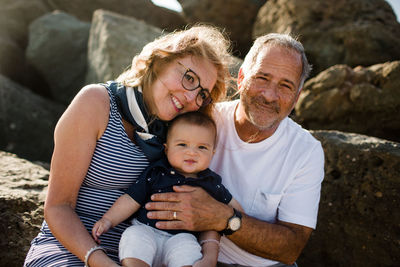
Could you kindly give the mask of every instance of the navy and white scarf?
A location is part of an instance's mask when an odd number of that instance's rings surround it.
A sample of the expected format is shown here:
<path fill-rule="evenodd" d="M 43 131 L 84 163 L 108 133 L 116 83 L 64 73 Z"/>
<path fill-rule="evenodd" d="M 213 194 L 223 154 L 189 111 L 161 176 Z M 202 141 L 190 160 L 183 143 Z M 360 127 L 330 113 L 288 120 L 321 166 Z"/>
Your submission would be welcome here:
<path fill-rule="evenodd" d="M 151 116 L 148 112 L 145 105 L 142 92 L 141 87 L 126 87 L 119 83 L 112 81 L 110 81 L 103 85 L 110 89 L 113 94 L 116 98 L 116 102 L 120 113 L 123 119 L 127 121 L 133 125 L 135 129 L 134 132 L 134 138 L 136 143 L 142 150 L 150 162 L 160 159 L 164 152 L 164 144 L 166 137 L 167 127 L 166 122 L 164 122 Z"/>

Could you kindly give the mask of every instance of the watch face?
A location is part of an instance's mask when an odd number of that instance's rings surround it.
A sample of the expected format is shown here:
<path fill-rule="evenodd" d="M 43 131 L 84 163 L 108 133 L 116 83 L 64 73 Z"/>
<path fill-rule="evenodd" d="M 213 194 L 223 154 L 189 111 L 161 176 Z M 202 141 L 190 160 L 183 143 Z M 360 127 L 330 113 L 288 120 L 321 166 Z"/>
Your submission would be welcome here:
<path fill-rule="evenodd" d="M 237 217 L 233 218 L 229 221 L 229 227 L 232 231 L 236 231 L 240 228 L 241 224 L 241 219 Z"/>

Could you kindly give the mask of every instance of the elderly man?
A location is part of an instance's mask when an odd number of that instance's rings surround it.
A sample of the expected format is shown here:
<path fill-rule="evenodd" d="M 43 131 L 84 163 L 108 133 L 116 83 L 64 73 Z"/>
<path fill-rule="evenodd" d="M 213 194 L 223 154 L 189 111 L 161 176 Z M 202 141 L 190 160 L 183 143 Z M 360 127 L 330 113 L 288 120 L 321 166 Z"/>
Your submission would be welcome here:
<path fill-rule="evenodd" d="M 177 193 L 157 194 L 152 197 L 153 202 L 146 204 L 153 211 L 148 213 L 149 217 L 167 221 L 158 222 L 157 227 L 164 229 L 216 230 L 223 234 L 220 244 L 219 266 L 296 266 L 295 262 L 304 247 L 316 225 L 321 185 L 324 175 L 324 158 L 321 144 L 308 132 L 288 117 L 292 111 L 311 68 L 305 55 L 303 46 L 289 35 L 281 34 L 268 34 L 257 39 L 245 59 L 237 78 L 240 100 L 221 103 L 217 106 L 215 117 L 218 127 L 218 145 L 211 168 L 221 175 L 224 184 L 243 207 L 244 214 L 211 198 L 202 189 L 184 186 L 174 188 Z"/>

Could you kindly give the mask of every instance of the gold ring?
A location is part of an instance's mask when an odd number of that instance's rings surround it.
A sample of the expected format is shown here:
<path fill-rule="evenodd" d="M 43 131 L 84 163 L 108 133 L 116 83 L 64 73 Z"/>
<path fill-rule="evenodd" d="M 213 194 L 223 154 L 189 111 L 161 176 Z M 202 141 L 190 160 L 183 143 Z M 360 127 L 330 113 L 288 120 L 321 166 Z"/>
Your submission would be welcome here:
<path fill-rule="evenodd" d="M 177 220 L 177 213 L 175 210 L 173 213 L 173 219 L 176 220 Z"/>

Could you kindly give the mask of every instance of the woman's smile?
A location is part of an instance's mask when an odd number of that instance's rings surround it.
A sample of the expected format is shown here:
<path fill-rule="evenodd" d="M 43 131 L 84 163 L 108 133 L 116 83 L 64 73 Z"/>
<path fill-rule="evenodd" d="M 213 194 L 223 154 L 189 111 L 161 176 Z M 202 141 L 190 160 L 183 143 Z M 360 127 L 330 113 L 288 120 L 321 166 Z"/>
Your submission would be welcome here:
<path fill-rule="evenodd" d="M 178 113 L 179 112 L 184 108 L 182 107 L 184 107 L 179 100 L 179 99 L 172 95 L 171 96 L 171 100 L 174 106 Z"/>

